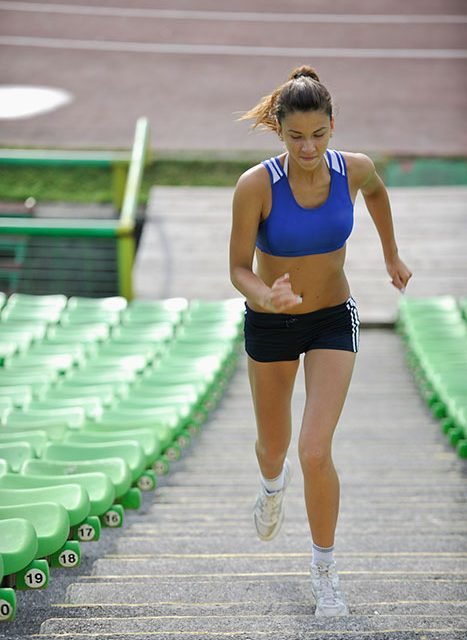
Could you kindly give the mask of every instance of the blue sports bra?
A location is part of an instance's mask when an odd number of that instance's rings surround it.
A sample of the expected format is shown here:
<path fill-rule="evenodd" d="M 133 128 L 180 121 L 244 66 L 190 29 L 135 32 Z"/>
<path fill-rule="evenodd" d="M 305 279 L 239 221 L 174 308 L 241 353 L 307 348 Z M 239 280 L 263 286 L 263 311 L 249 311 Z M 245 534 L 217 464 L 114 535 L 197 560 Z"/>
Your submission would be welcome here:
<path fill-rule="evenodd" d="M 270 176 L 272 193 L 272 208 L 267 218 L 259 224 L 256 245 L 260 250 L 270 255 L 292 257 L 331 252 L 342 247 L 350 235 L 353 227 L 353 206 L 348 187 L 346 163 L 341 153 L 334 150 L 327 150 L 325 158 L 330 170 L 331 180 L 328 198 L 322 205 L 312 208 L 301 207 L 294 198 L 287 176 L 287 155 L 284 169 L 277 156 L 263 162 Z"/>

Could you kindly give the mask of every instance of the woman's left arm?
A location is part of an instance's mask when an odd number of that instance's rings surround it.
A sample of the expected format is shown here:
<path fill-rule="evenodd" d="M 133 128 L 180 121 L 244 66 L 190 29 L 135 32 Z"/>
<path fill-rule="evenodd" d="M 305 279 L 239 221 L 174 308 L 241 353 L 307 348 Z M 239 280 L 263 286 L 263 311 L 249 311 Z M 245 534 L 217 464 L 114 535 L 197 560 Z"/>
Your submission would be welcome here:
<path fill-rule="evenodd" d="M 380 238 L 387 270 L 391 278 L 392 284 L 403 293 L 413 273 L 399 257 L 395 235 L 390 202 L 387 190 L 383 182 L 377 173 L 371 159 L 362 154 L 354 154 L 349 169 L 349 176 L 352 180 L 356 188 L 360 190 L 364 198 L 366 206 L 372 218 Z"/>

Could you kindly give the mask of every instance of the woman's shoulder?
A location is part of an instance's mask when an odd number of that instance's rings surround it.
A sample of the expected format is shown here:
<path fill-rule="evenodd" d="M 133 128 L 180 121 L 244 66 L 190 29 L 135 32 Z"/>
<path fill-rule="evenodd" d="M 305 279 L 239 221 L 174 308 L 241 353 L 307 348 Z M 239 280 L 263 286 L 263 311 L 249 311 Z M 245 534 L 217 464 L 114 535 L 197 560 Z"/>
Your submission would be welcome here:
<path fill-rule="evenodd" d="M 341 151 L 346 163 L 348 172 L 349 179 L 358 186 L 365 183 L 368 179 L 375 171 L 375 166 L 370 157 L 362 153 L 349 152 L 345 151 Z"/>
<path fill-rule="evenodd" d="M 253 213 L 257 214 L 258 220 L 268 203 L 271 197 L 271 192 L 270 181 L 267 169 L 260 163 L 245 171 L 239 178 L 233 196 L 233 208 L 234 212 L 245 213 L 249 219 Z"/>
<path fill-rule="evenodd" d="M 258 163 L 242 173 L 237 182 L 236 191 L 247 192 L 257 191 L 262 192 L 269 187 L 269 175 L 267 169 L 262 163 Z"/>
<path fill-rule="evenodd" d="M 367 169 L 375 166 L 370 157 L 362 153 L 344 151 L 340 151 L 346 161 L 346 163 L 350 168 L 358 170 L 359 169 Z"/>

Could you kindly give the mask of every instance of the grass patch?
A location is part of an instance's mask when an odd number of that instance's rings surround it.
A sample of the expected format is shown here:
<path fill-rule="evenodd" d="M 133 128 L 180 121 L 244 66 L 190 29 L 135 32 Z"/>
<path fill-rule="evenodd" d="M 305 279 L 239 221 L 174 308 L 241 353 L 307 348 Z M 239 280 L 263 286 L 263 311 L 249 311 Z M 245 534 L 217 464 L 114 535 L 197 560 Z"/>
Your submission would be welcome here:
<path fill-rule="evenodd" d="M 76 167 L 43 167 L 45 168 L 12 166 L 0 168 L 0 199 L 6 201 L 23 201 L 29 197 L 34 197 L 38 202 L 45 201 L 73 201 L 83 203 L 93 202 L 100 203 L 110 202 L 111 198 L 112 179 L 110 169 L 103 169 Z"/>
<path fill-rule="evenodd" d="M 0 201 L 23 201 L 29 197 L 33 197 L 39 202 L 50 202 L 63 201 L 83 203 L 106 203 L 112 201 L 112 176 L 110 168 L 85 167 L 47 167 L 7 166 L 0 167 Z M 234 186 L 241 173 L 251 166 L 251 161 L 218 161 L 196 160 L 179 161 L 170 160 L 159 160 L 145 169 L 140 198 L 141 203 L 147 201 L 150 189 L 153 185 L 174 186 Z"/>

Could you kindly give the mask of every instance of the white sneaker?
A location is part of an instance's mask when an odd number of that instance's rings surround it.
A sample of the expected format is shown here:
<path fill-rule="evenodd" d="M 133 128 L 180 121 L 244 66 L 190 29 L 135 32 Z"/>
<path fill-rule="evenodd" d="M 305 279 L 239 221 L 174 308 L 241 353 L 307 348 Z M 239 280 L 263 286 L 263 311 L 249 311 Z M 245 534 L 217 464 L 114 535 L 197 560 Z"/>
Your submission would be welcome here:
<path fill-rule="evenodd" d="M 311 576 L 312 590 L 316 603 L 316 608 L 315 615 L 318 617 L 331 616 L 341 616 L 348 615 L 348 609 L 343 596 L 339 589 L 339 579 L 336 568 L 336 562 L 329 564 L 321 563 L 311 564 Z"/>
<path fill-rule="evenodd" d="M 264 541 L 270 541 L 277 535 L 281 527 L 284 516 L 283 500 L 286 488 L 290 482 L 291 475 L 290 464 L 286 458 L 284 465 L 284 485 L 283 489 L 270 493 L 262 485 L 254 509 L 254 519 L 257 533 L 259 538 Z"/>

